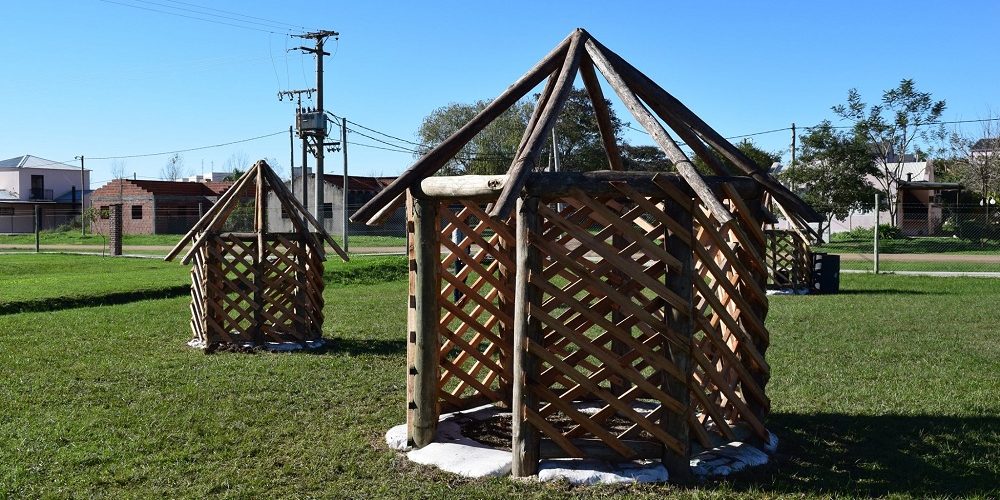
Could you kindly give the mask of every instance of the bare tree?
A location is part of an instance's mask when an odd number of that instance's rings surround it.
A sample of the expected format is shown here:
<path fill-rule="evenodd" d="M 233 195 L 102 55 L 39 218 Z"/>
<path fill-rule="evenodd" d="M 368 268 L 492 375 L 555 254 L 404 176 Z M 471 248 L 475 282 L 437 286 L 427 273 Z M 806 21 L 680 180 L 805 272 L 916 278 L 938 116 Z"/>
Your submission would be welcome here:
<path fill-rule="evenodd" d="M 225 171 L 233 173 L 238 172 L 245 172 L 249 167 L 251 163 L 247 154 L 243 150 L 230 155 L 224 164 Z"/>
<path fill-rule="evenodd" d="M 917 91 L 913 79 L 903 79 L 896 88 L 883 92 L 880 103 L 869 106 L 863 102 L 860 93 L 855 89 L 849 90 L 847 103 L 831 108 L 840 117 L 854 123 L 854 134 L 866 141 L 875 152 L 875 162 L 881 174 L 876 177 L 877 185 L 885 194 L 892 223 L 896 224 L 898 188 L 908 154 L 913 153 L 929 157 L 933 155 L 935 146 L 944 142 L 947 135 L 942 125 L 934 126 L 946 108 L 945 100 L 933 101 L 930 93 Z"/>
<path fill-rule="evenodd" d="M 953 135 L 952 142 L 955 160 L 953 171 L 958 180 L 966 187 L 979 193 L 982 198 L 989 198 L 1000 193 L 1000 114 L 995 113 L 991 110 L 987 110 L 987 117 L 981 122 L 978 134 L 965 135 L 958 131 Z"/>
<path fill-rule="evenodd" d="M 117 159 L 112 161 L 110 166 L 112 177 L 115 179 L 122 179 L 126 177 L 126 173 L 127 163 L 125 160 Z"/>
<path fill-rule="evenodd" d="M 165 166 L 161 169 L 160 178 L 164 180 L 177 180 L 183 177 L 184 163 L 183 157 L 179 153 L 175 153 L 169 157 Z"/>

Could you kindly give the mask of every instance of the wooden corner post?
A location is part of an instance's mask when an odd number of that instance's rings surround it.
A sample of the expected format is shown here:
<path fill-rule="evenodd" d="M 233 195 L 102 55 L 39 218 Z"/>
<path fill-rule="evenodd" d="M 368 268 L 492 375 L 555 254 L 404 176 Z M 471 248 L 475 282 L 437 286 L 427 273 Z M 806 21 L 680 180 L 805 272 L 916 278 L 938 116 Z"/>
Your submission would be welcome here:
<path fill-rule="evenodd" d="M 438 273 L 441 255 L 439 237 L 438 201 L 414 197 L 412 216 L 414 228 L 413 246 L 414 250 L 411 266 L 415 267 L 416 278 L 412 299 L 415 316 L 412 329 L 408 333 L 408 348 L 412 354 L 407 376 L 412 380 L 412 399 L 408 401 L 407 422 L 408 440 L 418 448 L 433 442 L 436 434 L 438 419 L 439 343 L 438 326 L 440 319 L 440 279 Z"/>
<path fill-rule="evenodd" d="M 541 306 L 541 291 L 529 282 L 532 276 L 541 276 L 541 260 L 537 249 L 531 243 L 531 239 L 538 236 L 539 228 L 538 209 L 539 201 L 537 197 L 521 198 L 517 199 L 516 224 L 516 279 L 514 317 L 514 335 L 512 433 L 512 477 L 530 476 L 537 473 L 540 450 L 540 438 L 538 429 L 528 421 L 528 415 L 538 411 L 538 398 L 530 386 L 539 383 L 539 367 L 537 358 L 529 353 L 530 343 L 541 344 L 541 331 L 540 322 L 531 316 L 531 308 Z"/>
<path fill-rule="evenodd" d="M 694 265 L 692 244 L 697 244 L 693 238 L 692 226 L 693 222 L 692 211 L 698 209 L 692 201 L 684 204 L 672 199 L 667 199 L 664 206 L 666 214 L 687 231 L 692 231 L 686 238 L 673 231 L 666 236 L 665 249 L 681 263 L 673 272 L 666 273 L 666 284 L 668 289 L 674 293 L 689 306 L 687 311 L 682 311 L 675 307 L 667 306 L 665 317 L 671 329 L 680 337 L 688 340 L 687 349 L 682 349 L 665 342 L 665 349 L 669 354 L 671 362 L 679 372 L 686 375 L 688 383 L 683 383 L 670 376 L 663 376 L 663 390 L 687 408 L 684 414 L 678 414 L 664 410 L 662 413 L 661 426 L 667 433 L 680 441 L 686 453 L 680 455 L 665 445 L 662 461 L 673 481 L 686 482 L 691 479 L 689 460 L 690 440 L 690 430 L 688 426 L 689 415 L 692 411 L 690 400 L 690 388 L 693 369 L 690 350 L 693 331 L 693 293 L 694 279 L 701 279 L 693 272 Z"/>

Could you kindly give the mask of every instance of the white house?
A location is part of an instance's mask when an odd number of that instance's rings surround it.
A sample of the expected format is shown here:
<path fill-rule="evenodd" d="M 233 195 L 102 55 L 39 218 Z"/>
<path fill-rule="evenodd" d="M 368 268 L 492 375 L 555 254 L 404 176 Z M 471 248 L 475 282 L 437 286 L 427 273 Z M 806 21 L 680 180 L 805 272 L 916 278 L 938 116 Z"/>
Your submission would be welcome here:
<path fill-rule="evenodd" d="M 55 227 L 68 221 L 79 215 L 89 199 L 90 170 L 82 170 L 77 166 L 52 161 L 29 155 L 25 155 L 0 161 L 0 233 L 13 233 L 32 232 L 34 228 L 34 213 L 36 205 L 42 209 L 42 227 L 46 229 Z"/>

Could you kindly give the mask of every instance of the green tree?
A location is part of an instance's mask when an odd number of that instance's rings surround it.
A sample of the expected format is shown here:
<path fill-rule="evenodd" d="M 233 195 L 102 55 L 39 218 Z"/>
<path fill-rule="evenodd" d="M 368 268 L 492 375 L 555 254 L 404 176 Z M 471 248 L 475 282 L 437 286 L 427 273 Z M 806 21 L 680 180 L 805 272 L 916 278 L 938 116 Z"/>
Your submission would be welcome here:
<path fill-rule="evenodd" d="M 745 138 L 735 146 L 751 159 L 761 169 L 765 171 L 769 171 L 774 163 L 779 162 L 781 158 L 781 152 L 769 152 L 764 150 L 759 147 L 749 138 Z M 693 158 L 693 163 L 698 170 L 706 175 L 715 175 L 714 171 L 702 157 L 697 156 Z M 742 171 L 726 158 L 716 155 L 716 157 L 730 172 L 739 173 Z"/>
<path fill-rule="evenodd" d="M 927 158 L 936 154 L 947 135 L 942 125 L 934 126 L 946 108 L 945 100 L 934 101 L 930 93 L 918 91 L 913 79 L 903 79 L 897 87 L 883 92 L 880 103 L 869 105 L 865 103 L 857 89 L 851 89 L 848 93 L 847 103 L 831 107 L 836 115 L 853 123 L 853 132 L 858 138 L 867 142 L 874 152 L 874 162 L 878 168 L 877 185 L 885 195 L 892 223 L 896 224 L 898 184 L 903 175 L 903 167 L 909 154 Z"/>
<path fill-rule="evenodd" d="M 484 174 L 497 174 L 505 172 L 510 165 L 533 108 L 531 103 L 522 100 L 505 112 L 475 137 L 451 160 L 439 171 L 439 175 Z M 472 119 L 490 103 L 486 101 L 478 101 L 472 104 L 452 103 L 434 110 L 424 119 L 417 133 L 419 139 L 423 146 L 418 147 L 417 156 L 421 156 L 431 149 L 444 141 Z"/>
<path fill-rule="evenodd" d="M 463 148 L 456 156 L 438 172 L 442 175 L 473 174 L 497 174 L 506 172 L 512 162 L 523 133 L 532 114 L 538 94 L 532 99 L 523 99 L 495 120 Z M 570 93 L 555 126 L 560 168 L 565 171 L 589 171 L 609 168 L 606 155 L 597 124 L 592 102 L 584 89 L 575 88 Z M 489 101 L 478 101 L 472 104 L 454 103 L 435 109 L 424 119 L 416 134 L 423 146 L 419 147 L 417 155 L 422 155 L 448 138 L 488 105 Z M 546 158 L 551 158 L 551 141 L 546 137 L 546 143 L 540 154 L 540 165 L 547 164 Z M 616 138 L 621 143 L 619 135 L 624 124 L 615 116 L 612 109 L 611 123 Z"/>
<path fill-rule="evenodd" d="M 622 157 L 625 170 L 630 171 L 667 172 L 675 171 L 672 163 L 658 146 L 646 145 L 636 145 L 624 144 L 621 148 Z"/>
<path fill-rule="evenodd" d="M 833 219 L 844 220 L 853 210 L 868 210 L 874 207 L 875 187 L 866 179 L 879 173 L 873 161 L 873 154 L 866 141 L 853 134 L 839 131 L 827 120 L 805 134 L 800 135 L 801 155 L 797 163 L 782 173 L 783 180 L 790 185 L 796 186 L 800 196 L 818 212 L 826 214 L 828 225 Z"/>

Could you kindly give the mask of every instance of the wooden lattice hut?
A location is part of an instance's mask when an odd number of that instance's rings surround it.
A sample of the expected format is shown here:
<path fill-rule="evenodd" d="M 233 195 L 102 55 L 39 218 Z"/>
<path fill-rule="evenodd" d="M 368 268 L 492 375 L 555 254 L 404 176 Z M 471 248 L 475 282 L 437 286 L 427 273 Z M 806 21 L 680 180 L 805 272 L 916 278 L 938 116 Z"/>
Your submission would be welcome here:
<path fill-rule="evenodd" d="M 774 219 L 765 209 L 766 196 L 786 209 L 789 218 L 806 225 L 822 218 L 666 91 L 583 30 L 577 30 L 456 133 L 425 155 L 352 217 L 375 225 L 402 203 L 407 203 L 411 238 L 407 387 L 407 434 L 411 444 L 419 448 L 433 442 L 440 414 L 490 404 L 512 409 L 513 476 L 535 475 L 541 457 L 579 457 L 662 460 L 673 477 L 685 477 L 693 451 L 733 440 L 768 440 L 764 419 L 770 405 L 765 389 L 769 376 L 764 223 Z M 607 153 L 607 170 L 584 173 L 536 173 L 540 152 L 579 72 L 590 96 Z M 494 119 L 547 78 L 507 175 L 430 177 Z M 677 173 L 624 172 L 597 70 L 676 167 Z M 715 176 L 702 177 L 678 145 L 678 137 L 713 169 Z M 580 411 L 581 403 L 597 404 L 597 411 Z M 464 237 L 453 242 L 456 229 Z"/>
<path fill-rule="evenodd" d="M 191 272 L 191 314 L 192 344 L 212 350 L 220 345 L 261 346 L 294 343 L 309 345 L 322 338 L 324 297 L 323 264 L 325 259 L 324 242 L 330 245 L 345 261 L 349 257 L 293 195 L 265 161 L 258 161 L 218 200 L 166 256 L 165 260 L 171 261 L 190 243 L 190 247 L 181 261 L 186 264 L 194 262 Z M 268 191 L 273 191 L 293 227 L 293 232 L 268 232 L 267 205 Z M 242 193 L 251 188 L 255 190 L 254 202 L 248 204 L 241 201 Z"/>

